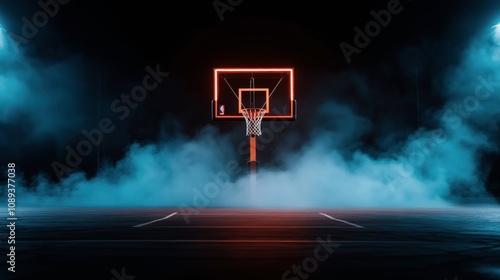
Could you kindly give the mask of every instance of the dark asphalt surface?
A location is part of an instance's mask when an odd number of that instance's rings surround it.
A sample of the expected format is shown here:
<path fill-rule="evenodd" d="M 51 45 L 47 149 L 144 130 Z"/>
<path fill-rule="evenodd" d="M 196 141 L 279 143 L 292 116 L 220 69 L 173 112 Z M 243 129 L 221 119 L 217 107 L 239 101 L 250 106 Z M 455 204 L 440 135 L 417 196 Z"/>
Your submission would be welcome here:
<path fill-rule="evenodd" d="M 9 272 L 7 261 L 8 220 L 5 211 L 2 212 L 1 249 L 2 268 L 0 279 L 103 279 L 107 280 L 178 279 L 428 279 L 433 280 L 500 279 L 500 207 L 457 207 L 434 209 L 316 209 L 297 210 L 275 209 L 198 209 L 191 213 L 182 213 L 176 208 L 43 208 L 17 209 L 15 234 L 15 273 Z"/>

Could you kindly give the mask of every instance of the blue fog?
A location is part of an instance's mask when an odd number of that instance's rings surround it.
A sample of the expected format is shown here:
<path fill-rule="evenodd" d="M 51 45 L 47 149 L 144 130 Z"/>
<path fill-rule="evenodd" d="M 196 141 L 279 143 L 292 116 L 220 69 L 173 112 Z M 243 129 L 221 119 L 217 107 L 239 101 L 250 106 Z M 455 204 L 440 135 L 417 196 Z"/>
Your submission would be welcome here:
<path fill-rule="evenodd" d="M 500 119 L 500 75 L 499 36 L 494 31 L 471 39 L 457 64 L 449 66 L 434 77 L 433 91 L 445 99 L 442 107 L 423 112 L 427 123 L 405 135 L 387 134 L 385 139 L 379 139 L 386 151 L 375 153 L 368 152 L 361 148 L 362 136 L 378 127 L 372 120 L 362 115 L 349 104 L 330 98 L 324 101 L 311 118 L 324 121 L 307 123 L 310 128 L 305 138 L 298 148 L 277 148 L 275 157 L 278 164 L 260 169 L 255 190 L 251 186 L 246 167 L 240 163 L 247 155 L 239 152 L 237 147 L 240 142 L 232 133 L 222 133 L 216 124 L 206 124 L 193 138 L 180 133 L 161 133 L 157 140 L 146 144 L 138 142 L 129 146 L 120 161 L 105 163 L 94 177 L 82 172 L 74 172 L 59 182 L 50 181 L 48 174 L 40 173 L 32 183 L 19 178 L 17 194 L 20 206 L 163 206 L 193 208 L 227 206 L 248 207 L 444 207 L 455 204 L 465 197 L 485 201 L 493 201 L 485 190 L 485 181 L 488 171 L 481 164 L 484 153 L 498 153 L 498 123 Z M 82 88 L 78 83 L 84 61 L 77 56 L 55 63 L 38 60 L 13 49 L 6 37 L 5 29 L 0 36 L 0 123 L 4 126 L 17 126 L 29 131 L 29 137 L 19 140 L 20 144 L 41 141 L 68 142 L 68 136 L 88 126 L 88 120 Z M 317 95 L 331 96 L 349 87 L 338 87 L 348 75 L 355 82 L 367 83 L 353 88 L 362 97 L 371 87 L 368 73 L 335 73 L 325 88 L 317 89 Z M 275 132 L 269 141 L 280 141 L 287 147 L 286 141 L 297 135 L 285 125 L 283 131 Z M 244 139 L 243 126 L 235 132 Z M 10 144 L 0 140 L 4 150 Z"/>

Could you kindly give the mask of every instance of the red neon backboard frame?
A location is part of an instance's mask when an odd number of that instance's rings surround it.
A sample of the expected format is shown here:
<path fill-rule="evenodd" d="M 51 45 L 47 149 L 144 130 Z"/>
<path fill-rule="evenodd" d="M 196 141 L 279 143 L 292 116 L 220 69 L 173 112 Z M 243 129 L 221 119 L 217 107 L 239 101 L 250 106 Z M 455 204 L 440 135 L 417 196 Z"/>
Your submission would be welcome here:
<path fill-rule="evenodd" d="M 222 74 L 245 74 L 260 73 L 284 73 L 289 75 L 289 79 L 288 79 L 290 91 L 289 104 L 289 113 L 284 115 L 279 114 L 275 115 L 268 114 L 264 115 L 263 119 L 280 119 L 295 120 L 296 116 L 296 102 L 294 98 L 294 68 L 213 68 L 213 91 L 214 93 L 212 103 L 212 118 L 222 120 L 233 120 L 244 119 L 243 114 L 230 114 L 220 115 L 218 109 L 219 105 L 218 102 L 221 83 L 220 78 Z M 269 110 L 269 101 L 268 101 L 265 109 Z M 240 107 L 240 103 L 236 106 Z"/>

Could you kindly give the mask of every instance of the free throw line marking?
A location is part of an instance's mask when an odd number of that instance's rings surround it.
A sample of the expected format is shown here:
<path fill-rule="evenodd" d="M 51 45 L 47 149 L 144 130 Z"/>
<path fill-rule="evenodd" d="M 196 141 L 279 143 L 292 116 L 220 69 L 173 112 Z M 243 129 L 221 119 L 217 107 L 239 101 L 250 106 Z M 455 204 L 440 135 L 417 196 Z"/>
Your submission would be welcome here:
<path fill-rule="evenodd" d="M 177 212 L 175 212 L 165 217 L 158 219 L 145 223 L 133 226 L 134 227 L 141 227 L 145 225 L 151 224 L 159 221 L 165 220 L 177 214 Z"/>
<path fill-rule="evenodd" d="M 337 219 L 326 214 L 322 213 L 317 213 L 324 216 L 332 220 L 338 221 L 344 223 L 351 225 L 358 228 L 363 228 L 365 227 L 352 223 L 350 223 L 350 222 L 339 219 Z"/>

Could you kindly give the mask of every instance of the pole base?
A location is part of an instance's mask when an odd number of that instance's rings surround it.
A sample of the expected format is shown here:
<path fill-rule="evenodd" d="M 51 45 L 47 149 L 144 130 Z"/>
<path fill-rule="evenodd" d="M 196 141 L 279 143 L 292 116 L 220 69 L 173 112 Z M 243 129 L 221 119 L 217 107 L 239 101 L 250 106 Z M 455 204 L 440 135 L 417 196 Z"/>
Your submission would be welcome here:
<path fill-rule="evenodd" d="M 247 164 L 249 168 L 249 173 L 253 175 L 257 173 L 259 166 L 259 162 L 257 161 L 248 161 Z"/>
<path fill-rule="evenodd" d="M 251 199 L 254 199 L 256 194 L 257 186 L 257 174 L 259 163 L 258 161 L 248 161 L 249 171 L 249 175 L 250 183 L 249 188 L 250 186 L 249 192 L 250 190 L 250 195 Z"/>

